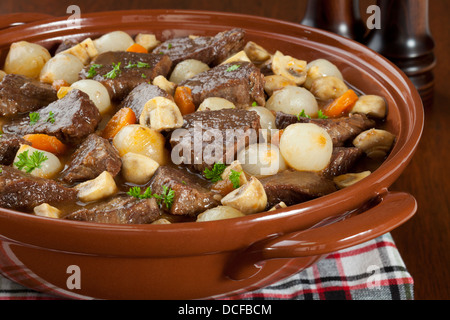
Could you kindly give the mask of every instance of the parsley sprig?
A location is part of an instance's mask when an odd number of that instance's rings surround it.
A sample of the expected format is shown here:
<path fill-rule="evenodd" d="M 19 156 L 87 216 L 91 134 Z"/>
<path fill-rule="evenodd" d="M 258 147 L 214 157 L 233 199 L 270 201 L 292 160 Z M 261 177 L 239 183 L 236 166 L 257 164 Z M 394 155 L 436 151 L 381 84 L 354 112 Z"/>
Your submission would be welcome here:
<path fill-rule="evenodd" d="M 100 64 L 92 64 L 88 72 L 87 78 L 90 79 L 97 75 L 97 73 L 96 69 L 102 68 L 104 66 Z"/>
<path fill-rule="evenodd" d="M 25 172 L 29 173 L 33 172 L 36 168 L 41 168 L 44 161 L 48 160 L 48 159 L 46 155 L 42 152 L 36 151 L 35 150 L 31 156 L 29 156 L 28 150 L 26 150 L 18 155 L 18 157 L 19 161 L 15 162 L 14 165 L 20 170 L 25 169 Z"/>
<path fill-rule="evenodd" d="M 227 68 L 226 71 L 226 72 L 230 72 L 235 71 L 240 68 L 240 65 L 236 64 L 234 65 L 233 65 Z"/>
<path fill-rule="evenodd" d="M 226 168 L 226 165 L 221 163 L 215 163 L 212 169 L 211 170 L 207 168 L 203 172 L 206 179 L 210 180 L 214 183 L 215 183 L 222 180 L 221 174 L 222 175 Z"/>
<path fill-rule="evenodd" d="M 121 62 L 116 63 L 118 64 L 113 63 L 113 69 L 109 72 L 102 77 L 104 77 L 108 79 L 115 79 L 121 72 L 120 68 L 121 64 Z"/>
<path fill-rule="evenodd" d="M 51 111 L 50 110 L 47 120 L 47 122 L 49 122 L 53 124 L 56 122 L 54 121 L 56 121 L 54 116 L 56 115 Z"/>
<path fill-rule="evenodd" d="M 147 63 L 145 63 L 140 61 L 136 63 L 133 63 L 129 62 L 127 66 L 125 66 L 126 69 L 135 68 L 150 68 L 150 65 Z"/>
<path fill-rule="evenodd" d="M 230 180 L 232 184 L 234 189 L 238 189 L 240 186 L 240 177 L 242 173 L 242 171 L 239 172 L 234 170 L 231 170 L 231 172 L 229 176 L 229 180 Z"/>
<path fill-rule="evenodd" d="M 299 113 L 297 117 L 300 122 L 300 118 L 306 118 L 311 119 L 311 117 L 310 116 L 306 114 L 305 110 L 303 108 L 302 112 Z"/>
<path fill-rule="evenodd" d="M 173 204 L 175 195 L 175 191 L 165 185 L 163 185 L 163 192 L 160 194 L 153 194 L 149 186 L 142 194 L 142 191 L 140 187 L 133 187 L 126 193 L 129 195 L 138 199 L 148 199 L 153 198 L 157 199 L 160 205 L 164 204 L 169 210 Z"/>
<path fill-rule="evenodd" d="M 36 112 L 32 112 L 29 114 L 30 124 L 31 126 L 37 123 L 40 119 L 40 114 Z"/>

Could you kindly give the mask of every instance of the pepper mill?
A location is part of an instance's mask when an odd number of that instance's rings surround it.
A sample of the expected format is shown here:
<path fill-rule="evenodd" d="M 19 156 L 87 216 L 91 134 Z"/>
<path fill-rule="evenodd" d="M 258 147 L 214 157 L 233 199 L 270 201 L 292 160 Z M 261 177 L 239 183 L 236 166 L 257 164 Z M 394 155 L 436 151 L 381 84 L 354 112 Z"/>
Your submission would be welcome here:
<path fill-rule="evenodd" d="M 429 28 L 429 4 L 428 0 L 378 0 L 377 4 L 380 10 L 380 28 L 371 30 L 367 35 L 363 42 L 367 46 L 381 54 L 398 66 L 410 79 L 418 90 L 425 106 L 432 104 L 433 98 L 434 79 L 433 70 L 436 64 L 436 59 L 434 53 L 434 41 Z"/>
<path fill-rule="evenodd" d="M 329 31 L 357 41 L 361 41 L 366 33 L 366 28 L 361 18 L 360 12 L 359 1 L 357 0 L 309 0 L 306 9 L 305 14 L 301 22 L 301 24 Z"/>

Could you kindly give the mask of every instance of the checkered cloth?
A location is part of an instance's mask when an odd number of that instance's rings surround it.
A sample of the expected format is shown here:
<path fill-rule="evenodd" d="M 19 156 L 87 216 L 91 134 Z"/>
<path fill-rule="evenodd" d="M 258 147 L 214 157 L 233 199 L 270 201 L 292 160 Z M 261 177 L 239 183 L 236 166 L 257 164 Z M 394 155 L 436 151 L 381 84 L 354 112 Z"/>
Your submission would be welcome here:
<path fill-rule="evenodd" d="M 390 233 L 363 244 L 331 254 L 313 266 L 277 283 L 256 291 L 232 297 L 225 300 L 358 300 L 414 300 L 413 279 L 408 272 Z M 58 298 L 27 289 L 5 278 L 0 275 L 0 300 L 49 300 Z"/>

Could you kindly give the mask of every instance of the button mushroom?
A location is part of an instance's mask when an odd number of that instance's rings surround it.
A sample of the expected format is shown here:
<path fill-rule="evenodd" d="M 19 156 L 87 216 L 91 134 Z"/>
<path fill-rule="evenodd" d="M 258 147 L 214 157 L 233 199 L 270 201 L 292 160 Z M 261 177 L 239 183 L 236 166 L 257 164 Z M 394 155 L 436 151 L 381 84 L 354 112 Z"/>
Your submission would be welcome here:
<path fill-rule="evenodd" d="M 74 187 L 78 193 L 77 195 L 80 200 L 86 203 L 88 202 L 95 201 L 114 195 L 118 190 L 117 186 L 114 179 L 110 173 L 105 171 L 94 179 L 82 183 Z"/>
<path fill-rule="evenodd" d="M 228 206 L 220 206 L 213 208 L 206 211 L 197 216 L 197 222 L 214 221 L 241 217 L 245 216 L 242 212 L 232 207 Z"/>
<path fill-rule="evenodd" d="M 240 211 L 246 215 L 260 212 L 264 211 L 267 205 L 267 196 L 265 192 L 264 188 L 260 181 L 256 177 L 251 177 L 249 181 L 244 185 L 225 196 L 221 201 L 222 205 L 232 207 Z"/>
<path fill-rule="evenodd" d="M 156 37 L 154 34 L 147 34 L 139 33 L 135 38 L 135 42 L 140 45 L 144 47 L 146 50 L 150 52 L 151 51 L 155 48 L 161 43 Z"/>
<path fill-rule="evenodd" d="M 310 89 L 312 85 L 313 81 L 319 78 L 327 76 L 333 76 L 338 78 L 344 80 L 343 76 L 337 66 L 332 63 L 328 60 L 324 59 L 317 59 L 309 62 L 306 69 L 307 73 L 307 78 L 304 84 L 304 88 Z"/>
<path fill-rule="evenodd" d="M 44 217 L 55 218 L 61 218 L 62 212 L 58 209 L 46 203 L 44 203 L 40 205 L 35 207 L 33 211 L 34 211 L 35 215 Z"/>
<path fill-rule="evenodd" d="M 333 100 L 338 98 L 350 89 L 348 87 L 344 82 L 344 81 L 336 77 L 332 76 L 322 77 L 317 79 L 313 81 L 310 91 L 316 97 L 321 100 Z"/>
<path fill-rule="evenodd" d="M 158 132 L 166 130 L 170 130 L 180 128 L 183 124 L 183 118 L 181 113 L 178 107 L 175 102 L 170 99 L 163 97 L 155 97 L 146 103 L 140 117 L 139 122 L 142 126 L 146 126 Z"/>
<path fill-rule="evenodd" d="M 60 52 L 61 53 L 67 53 L 71 54 L 75 56 L 85 65 L 89 64 L 92 59 L 98 55 L 98 51 L 93 41 L 89 38 L 86 39 L 80 43 L 64 51 Z"/>
<path fill-rule="evenodd" d="M 144 155 L 130 152 L 126 154 L 121 158 L 122 162 L 122 175 L 127 182 L 133 183 L 138 185 L 142 185 L 148 182 L 154 174 L 159 167 L 158 162 Z"/>
<path fill-rule="evenodd" d="M 376 159 L 381 159 L 387 156 L 393 145 L 395 140 L 395 137 L 396 136 L 385 130 L 375 129 L 371 129 L 366 131 L 365 131 L 356 137 L 353 142 L 354 146 L 359 148 L 364 151 L 369 158 Z"/>
<path fill-rule="evenodd" d="M 221 63 L 222 64 L 226 64 L 228 63 L 240 61 L 251 62 L 251 61 L 244 50 L 243 50 L 239 52 L 226 59 L 226 60 Z"/>
<path fill-rule="evenodd" d="M 271 57 L 270 53 L 265 49 L 261 46 L 255 43 L 256 42 L 249 41 L 244 48 L 244 50 L 246 54 L 251 61 L 256 64 L 260 64 L 270 59 Z"/>
<path fill-rule="evenodd" d="M 153 81 L 153 85 L 157 86 L 161 89 L 167 92 L 170 96 L 174 96 L 177 85 L 174 83 L 166 79 L 163 75 L 158 75 Z"/>
<path fill-rule="evenodd" d="M 274 55 L 272 61 L 272 71 L 277 75 L 281 75 L 293 81 L 298 85 L 302 85 L 306 80 L 307 75 L 306 72 L 307 62 L 302 60 L 297 59 L 287 55 L 285 55 L 278 50 Z"/>
<path fill-rule="evenodd" d="M 337 188 L 343 189 L 351 186 L 365 178 L 367 177 L 372 173 L 369 171 L 363 171 L 365 172 L 355 173 L 350 173 L 338 176 L 333 178 L 334 183 L 339 187 Z"/>
<path fill-rule="evenodd" d="M 296 83 L 292 80 L 280 75 L 271 75 L 265 77 L 264 89 L 266 93 L 270 96 L 272 96 L 275 91 L 279 90 L 288 86 L 296 86 Z"/>
<path fill-rule="evenodd" d="M 362 95 L 358 100 L 352 109 L 350 113 L 360 113 L 365 114 L 370 117 L 378 119 L 383 119 L 386 117 L 387 109 L 386 103 L 384 99 L 380 96 L 374 95 Z"/>

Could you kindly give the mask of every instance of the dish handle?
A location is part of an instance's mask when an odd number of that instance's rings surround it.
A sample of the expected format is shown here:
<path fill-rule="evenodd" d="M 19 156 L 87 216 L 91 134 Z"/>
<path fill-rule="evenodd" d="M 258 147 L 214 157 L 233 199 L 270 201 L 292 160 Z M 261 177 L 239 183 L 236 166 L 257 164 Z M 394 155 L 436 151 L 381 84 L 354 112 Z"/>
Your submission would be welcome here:
<path fill-rule="evenodd" d="M 19 25 L 35 22 L 42 20 L 48 19 L 49 18 L 53 18 L 54 16 L 48 14 L 40 13 L 36 13 L 26 12 L 24 13 L 16 13 L 0 15 L 0 30 L 5 29 Z"/>
<path fill-rule="evenodd" d="M 396 228 L 411 218 L 417 212 L 417 203 L 414 197 L 408 193 L 398 192 L 388 192 L 380 196 L 380 201 L 374 206 L 362 213 L 339 222 L 320 227 L 269 238 L 255 243 L 237 255 L 228 266 L 225 273 L 231 280 L 244 280 L 252 277 L 261 270 L 263 262 L 272 259 L 296 258 L 316 256 L 322 256 L 372 240 Z"/>

